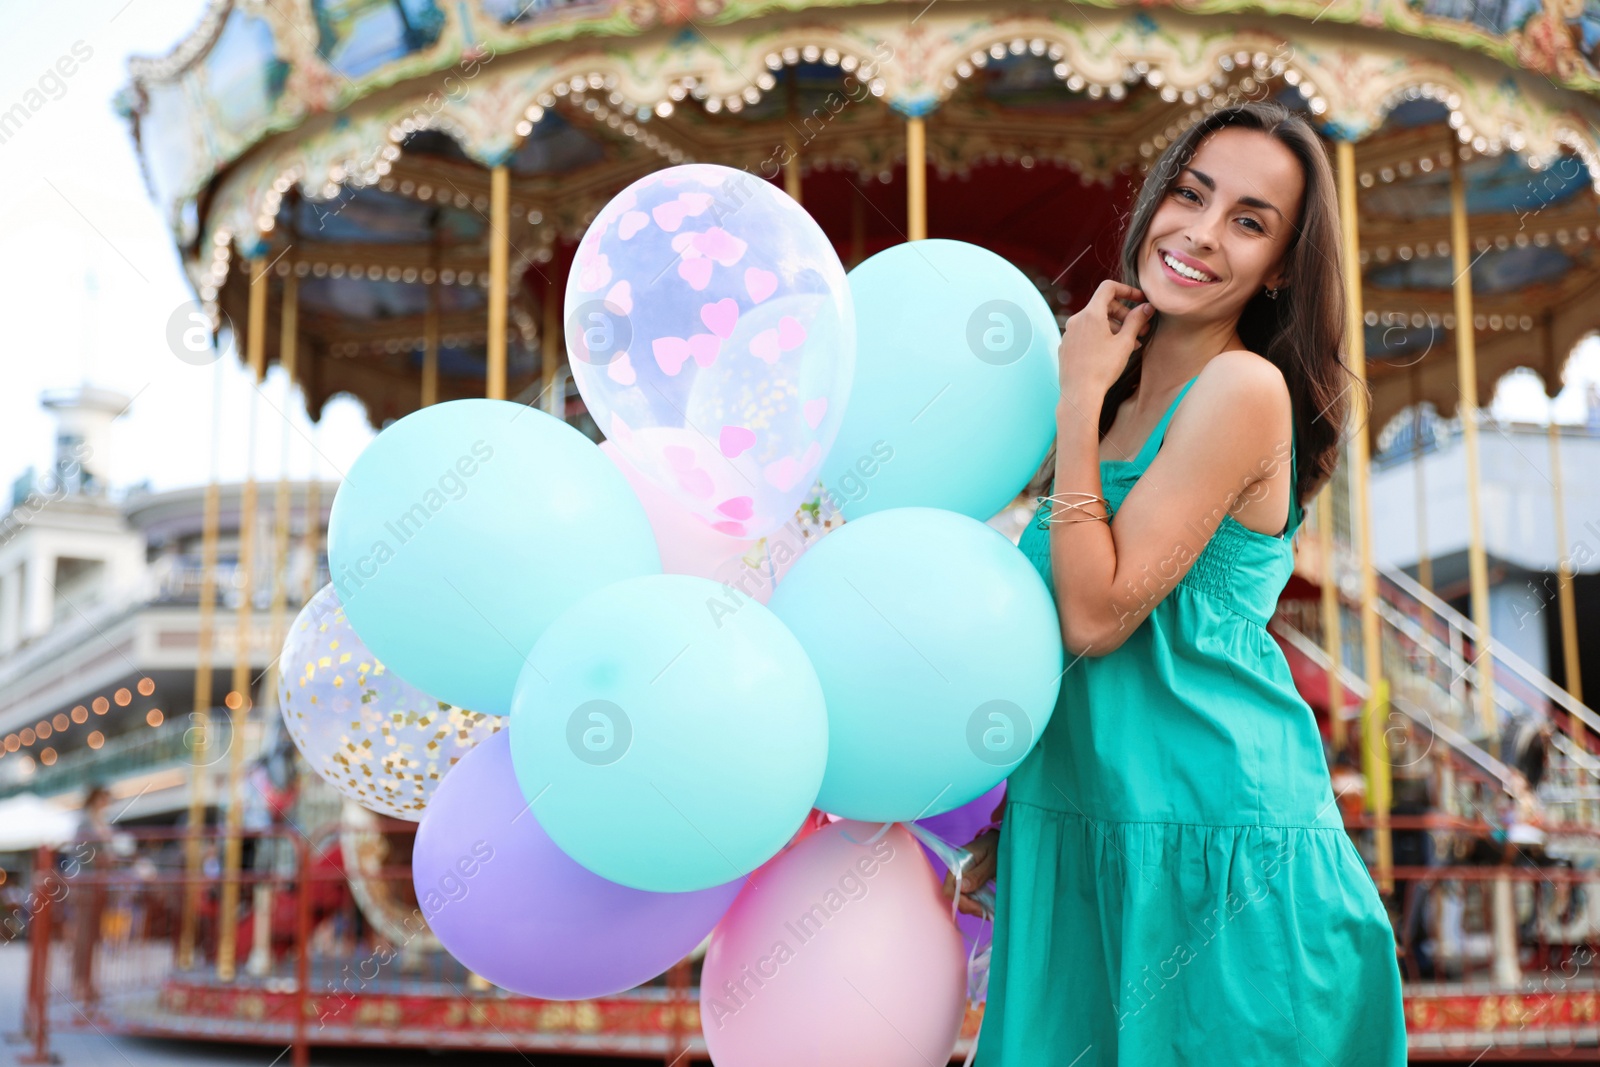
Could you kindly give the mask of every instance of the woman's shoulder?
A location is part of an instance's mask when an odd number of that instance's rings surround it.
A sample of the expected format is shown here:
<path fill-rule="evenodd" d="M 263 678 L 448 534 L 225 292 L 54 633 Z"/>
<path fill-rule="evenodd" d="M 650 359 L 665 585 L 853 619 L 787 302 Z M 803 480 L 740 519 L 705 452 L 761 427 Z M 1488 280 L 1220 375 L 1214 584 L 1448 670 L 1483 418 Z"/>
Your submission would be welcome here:
<path fill-rule="evenodd" d="M 1282 372 L 1266 358 L 1248 350 L 1228 350 L 1211 358 L 1203 367 L 1173 423 L 1172 434 L 1178 436 L 1205 426 L 1227 425 L 1233 433 L 1271 435 L 1292 412 L 1292 397 Z M 1183 407 L 1194 409 L 1188 421 L 1181 416 Z"/>
<path fill-rule="evenodd" d="M 1264 356 L 1247 349 L 1231 349 L 1212 357 L 1204 366 L 1195 383 L 1194 389 L 1205 387 L 1212 393 L 1229 392 L 1266 398 L 1279 397 L 1289 400 L 1288 384 L 1281 369 Z"/>

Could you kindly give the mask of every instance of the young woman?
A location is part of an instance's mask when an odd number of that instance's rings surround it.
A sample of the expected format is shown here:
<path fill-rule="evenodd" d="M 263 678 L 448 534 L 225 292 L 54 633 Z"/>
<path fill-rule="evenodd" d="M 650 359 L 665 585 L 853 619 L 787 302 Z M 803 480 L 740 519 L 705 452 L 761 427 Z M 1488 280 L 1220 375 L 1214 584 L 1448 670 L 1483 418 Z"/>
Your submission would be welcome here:
<path fill-rule="evenodd" d="M 1063 330 L 1056 448 L 1044 466 L 1054 485 L 1020 543 L 1055 594 L 1068 662 L 1056 708 L 1036 747 L 1010 777 L 1002 829 L 979 834 L 959 905 L 978 911 L 966 894 L 996 877 L 993 959 L 977 1067 L 1402 1066 L 1407 1053 L 1394 936 L 1372 879 L 1342 825 L 1315 721 L 1266 625 L 1293 566 L 1291 542 L 1307 502 L 1331 474 L 1353 380 L 1341 360 L 1345 320 L 1335 191 L 1326 154 L 1306 122 L 1276 104 L 1252 103 L 1213 112 L 1176 140 L 1155 164 L 1138 197 L 1122 252 L 1122 282 L 1106 280 Z"/>

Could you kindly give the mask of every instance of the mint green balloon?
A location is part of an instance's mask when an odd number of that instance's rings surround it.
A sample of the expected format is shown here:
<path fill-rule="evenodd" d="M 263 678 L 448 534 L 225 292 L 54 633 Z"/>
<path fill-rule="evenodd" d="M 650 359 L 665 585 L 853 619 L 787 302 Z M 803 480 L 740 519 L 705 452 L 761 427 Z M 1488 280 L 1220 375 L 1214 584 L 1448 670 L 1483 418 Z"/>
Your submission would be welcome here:
<path fill-rule="evenodd" d="M 587 593 L 616 580 L 660 571 L 658 548 L 642 505 L 617 467 L 581 432 L 539 409 L 501 400 L 467 399 L 432 405 L 408 415 L 384 429 L 357 458 L 339 488 L 330 513 L 328 548 L 332 584 L 352 628 L 388 670 L 437 700 L 493 714 L 506 714 L 525 656 L 550 621 Z"/>
<path fill-rule="evenodd" d="M 1060 330 L 1048 303 L 1023 273 L 999 255 L 961 240 L 929 239 L 893 246 L 864 261 L 848 273 L 857 318 L 856 373 L 840 431 L 823 463 L 820 477 L 849 520 L 894 507 L 936 507 L 987 520 L 1011 503 L 1037 471 L 1055 435 Z"/>
<path fill-rule="evenodd" d="M 767 607 L 712 580 L 682 575 L 653 575 L 613 583 L 585 598 L 551 623 L 531 653 L 519 679 L 511 712 L 511 751 L 516 774 L 534 817 L 565 854 L 601 877 L 639 890 L 688 893 L 742 878 L 777 853 L 799 829 L 815 801 L 827 756 L 828 721 L 821 685 L 800 643 Z"/>
<path fill-rule="evenodd" d="M 815 806 L 834 815 L 869 821 L 910 821 L 954 810 L 993 788 L 1032 750 L 1055 709 L 1065 658 L 1053 597 L 1027 558 L 998 531 L 970 517 L 932 508 L 898 508 L 867 515 L 827 535 L 800 557 L 773 594 L 769 606 L 799 639 L 819 675 L 828 704 L 828 765 Z"/>

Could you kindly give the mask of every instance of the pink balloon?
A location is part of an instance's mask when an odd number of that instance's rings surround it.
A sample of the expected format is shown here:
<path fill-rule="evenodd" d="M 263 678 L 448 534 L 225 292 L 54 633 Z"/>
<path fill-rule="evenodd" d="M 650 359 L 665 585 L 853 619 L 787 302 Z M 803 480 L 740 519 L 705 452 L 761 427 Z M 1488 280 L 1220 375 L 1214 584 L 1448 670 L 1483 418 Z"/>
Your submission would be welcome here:
<path fill-rule="evenodd" d="M 626 478 L 643 505 L 655 535 L 664 573 L 694 575 L 729 585 L 764 604 L 768 602 L 777 583 L 812 542 L 800 531 L 798 520 L 768 534 L 765 539 L 740 539 L 715 530 L 629 462 L 609 439 L 598 446 Z M 744 514 L 748 497 L 729 496 L 719 514 L 731 517 Z"/>
<path fill-rule="evenodd" d="M 712 578 L 716 570 L 732 559 L 750 552 L 757 542 L 728 536 L 711 528 L 701 519 L 690 513 L 674 498 L 625 459 L 613 441 L 602 441 L 599 447 L 625 477 L 643 504 L 658 543 L 664 573 L 683 574 Z"/>
<path fill-rule="evenodd" d="M 965 950 L 935 878 L 910 832 L 897 823 L 872 842 L 881 825 L 843 819 L 812 831 L 754 872 L 712 934 L 702 972 L 700 1010 L 708 1049 L 717 1067 L 810 1067 L 822 1063 L 851 1067 L 917 1067 L 946 1062 L 955 1046 L 966 1009 Z"/>

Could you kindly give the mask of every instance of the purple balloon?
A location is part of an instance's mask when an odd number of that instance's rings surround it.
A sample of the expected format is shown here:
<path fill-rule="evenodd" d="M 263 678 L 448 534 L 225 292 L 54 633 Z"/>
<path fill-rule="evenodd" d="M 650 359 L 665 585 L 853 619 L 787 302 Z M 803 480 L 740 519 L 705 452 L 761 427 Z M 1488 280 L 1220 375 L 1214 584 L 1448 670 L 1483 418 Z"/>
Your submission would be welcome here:
<path fill-rule="evenodd" d="M 963 847 L 971 841 L 979 828 L 990 821 L 1005 792 L 1007 782 L 1003 780 L 993 789 L 962 806 L 944 813 L 916 821 L 918 825 L 926 828 L 954 846 Z M 964 913 L 958 913 L 956 920 L 969 949 L 976 940 L 980 953 L 991 939 L 992 922 Z M 919 842 L 919 846 L 935 872 L 942 881 L 948 870 L 946 864 L 933 852 Z"/>
<path fill-rule="evenodd" d="M 917 820 L 918 825 L 926 828 L 952 844 L 961 847 L 970 842 L 978 829 L 990 821 L 1006 789 L 1006 781 L 1002 780 L 995 787 L 966 804 L 941 814 Z M 937 868 L 942 875 L 945 869 L 940 863 Z"/>
<path fill-rule="evenodd" d="M 418 827 L 413 855 L 413 880 L 421 912 L 438 939 L 461 964 L 507 990 L 546 999 L 575 1000 L 620 993 L 656 977 L 695 949 L 729 908 L 746 879 L 685 893 L 643 891 L 613 883 L 588 870 L 560 850 L 539 825 L 517 783 L 511 759 L 508 726 L 467 753 L 439 784 Z"/>

